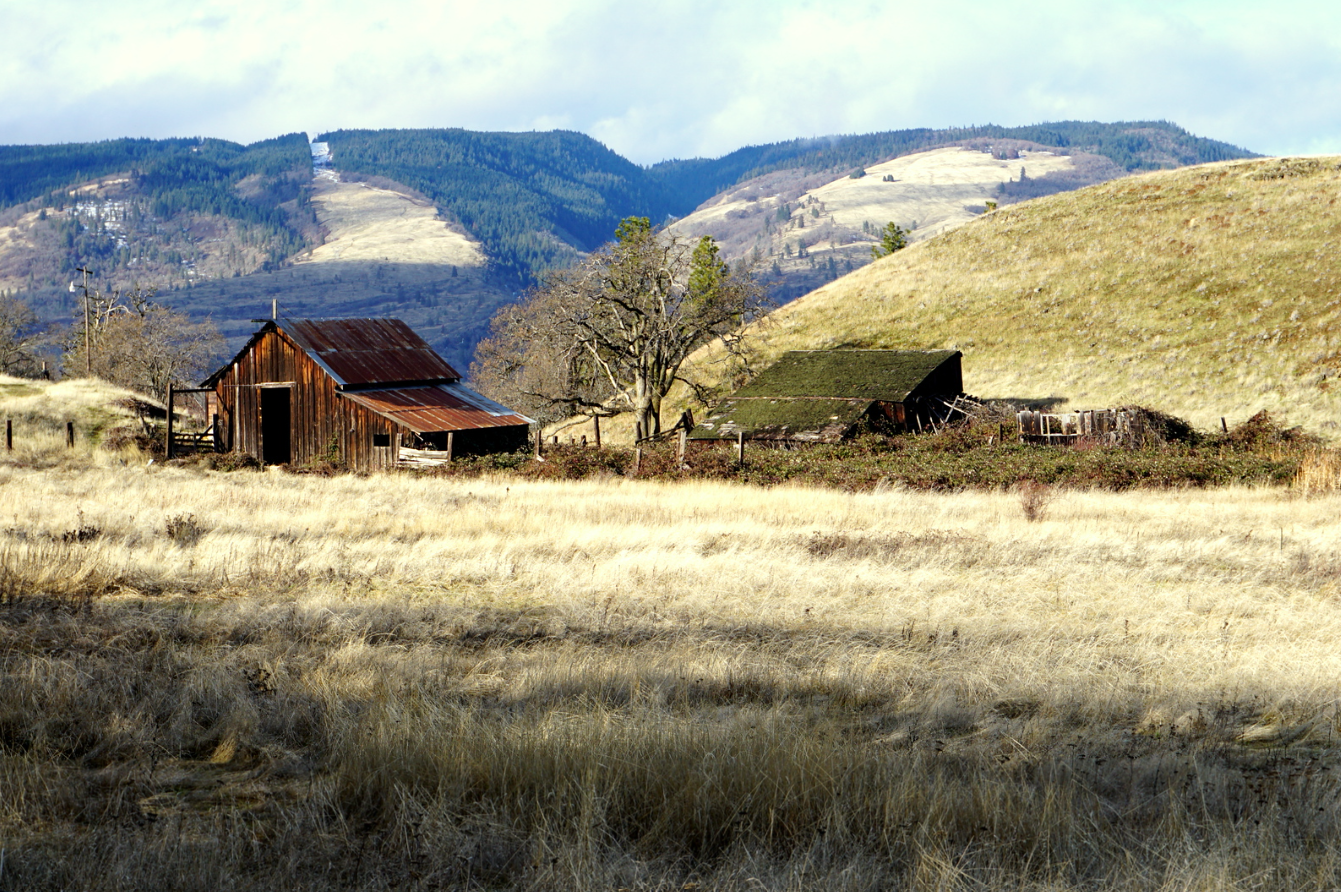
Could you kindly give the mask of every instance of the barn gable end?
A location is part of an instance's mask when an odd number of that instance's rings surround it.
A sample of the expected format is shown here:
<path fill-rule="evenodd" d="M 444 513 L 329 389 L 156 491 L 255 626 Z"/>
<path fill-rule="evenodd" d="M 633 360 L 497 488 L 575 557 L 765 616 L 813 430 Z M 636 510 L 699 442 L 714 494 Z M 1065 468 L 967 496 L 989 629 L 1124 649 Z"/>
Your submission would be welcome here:
<path fill-rule="evenodd" d="M 233 360 L 203 383 L 214 390 L 218 407 L 218 435 L 225 450 L 249 454 L 268 464 L 304 463 L 329 456 L 360 472 L 395 468 L 401 444 L 443 449 L 451 432 L 455 454 L 512 450 L 525 446 L 530 419 L 478 395 L 461 384 L 459 374 L 399 319 L 346 319 L 342 320 L 281 320 L 265 323 Z"/>

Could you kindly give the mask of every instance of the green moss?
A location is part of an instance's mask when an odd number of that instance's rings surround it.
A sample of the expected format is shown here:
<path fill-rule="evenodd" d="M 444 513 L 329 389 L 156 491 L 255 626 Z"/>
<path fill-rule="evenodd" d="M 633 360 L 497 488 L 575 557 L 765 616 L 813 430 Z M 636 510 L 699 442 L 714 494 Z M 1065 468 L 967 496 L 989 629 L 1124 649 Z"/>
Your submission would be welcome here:
<path fill-rule="evenodd" d="M 812 397 L 845 398 L 902 402 L 941 366 L 957 355 L 954 350 L 923 351 L 874 350 L 788 351 L 773 365 L 763 371 L 748 385 L 738 391 L 734 396 L 771 398 Z"/>
<path fill-rule="evenodd" d="M 873 402 L 867 399 L 733 399 L 726 401 L 708 415 L 692 434 L 694 439 L 733 438 L 739 430 L 756 437 L 791 437 L 800 434 L 799 439 L 818 439 L 832 433 L 838 437 L 855 425 Z"/>

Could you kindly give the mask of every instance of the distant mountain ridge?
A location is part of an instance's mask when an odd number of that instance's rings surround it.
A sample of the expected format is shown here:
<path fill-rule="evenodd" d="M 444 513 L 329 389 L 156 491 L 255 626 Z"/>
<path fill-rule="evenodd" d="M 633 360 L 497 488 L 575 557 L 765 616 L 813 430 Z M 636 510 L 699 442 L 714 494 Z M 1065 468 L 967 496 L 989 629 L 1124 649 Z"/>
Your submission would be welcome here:
<path fill-rule="evenodd" d="M 307 136 L 297 133 L 245 145 L 214 139 L 126 139 L 47 146 L 0 146 L 0 292 L 22 297 L 47 320 L 70 320 L 76 308 L 67 287 L 77 266 L 95 269 L 97 288 L 158 287 L 162 300 L 200 317 L 210 315 L 236 340 L 271 299 L 310 315 L 399 313 L 413 319 L 452 361 L 464 365 L 494 312 L 547 270 L 563 266 L 606 241 L 624 216 L 647 216 L 658 222 L 687 216 L 728 188 L 769 172 L 845 176 L 848 171 L 939 145 L 1029 140 L 1065 152 L 1086 152 L 1129 171 L 1253 155 L 1226 143 L 1196 137 L 1168 122 L 1093 123 L 1065 122 L 1020 128 L 918 129 L 802 140 L 742 148 L 721 158 L 674 160 L 641 167 L 580 132 L 488 133 L 456 129 L 335 131 L 316 138 L 328 142 L 339 177 L 433 203 L 442 222 L 478 245 L 486 264 L 478 267 L 433 266 L 393 251 L 357 265 L 324 262 L 312 252 L 333 237 L 313 205 L 312 162 Z"/>
<path fill-rule="evenodd" d="M 935 147 L 977 140 L 1017 140 L 1107 157 L 1127 171 L 1149 170 L 1260 156 L 1225 142 L 1197 137 L 1171 122 L 1096 122 L 1067 121 L 1017 127 L 983 126 L 941 129 L 918 128 L 867 134 L 811 138 L 743 148 L 717 159 L 668 160 L 654 165 L 649 169 L 679 192 L 702 195 L 701 202 L 733 185 L 775 170 L 798 169 L 810 172 L 857 167 Z"/>
<path fill-rule="evenodd" d="M 933 147 L 974 141 L 1015 140 L 1107 157 L 1127 172 L 1258 156 L 1228 143 L 1197 137 L 1169 122 L 1096 123 L 1072 121 L 1012 128 L 992 126 L 935 130 L 922 128 L 861 135 L 825 137 L 743 148 L 717 159 L 670 160 L 643 168 L 633 164 L 584 134 L 567 131 L 539 133 L 483 133 L 461 130 L 336 131 L 319 136 L 331 146 L 335 166 L 346 174 L 385 177 L 423 192 L 480 239 L 501 272 L 525 284 L 537 271 L 562 265 L 605 242 L 623 217 L 640 214 L 656 221 L 685 216 L 729 187 L 771 171 L 842 172 Z"/>

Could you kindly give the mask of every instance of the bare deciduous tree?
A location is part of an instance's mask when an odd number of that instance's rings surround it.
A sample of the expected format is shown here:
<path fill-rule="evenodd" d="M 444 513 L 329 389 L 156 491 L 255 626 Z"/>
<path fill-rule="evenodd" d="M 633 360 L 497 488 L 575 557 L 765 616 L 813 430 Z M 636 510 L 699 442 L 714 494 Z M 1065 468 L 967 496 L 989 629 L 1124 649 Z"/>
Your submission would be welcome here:
<path fill-rule="evenodd" d="M 110 296 L 96 295 L 90 302 L 88 339 L 92 342 L 92 375 L 162 399 L 169 384 L 192 385 L 217 364 L 224 351 L 224 340 L 212 322 L 195 322 L 185 315 L 157 303 L 155 290 L 135 288 L 132 292 Z M 82 322 L 71 330 L 66 342 L 65 365 L 71 372 L 85 369 L 86 333 Z"/>
<path fill-rule="evenodd" d="M 517 304 L 504 308 L 492 319 L 490 335 L 478 346 L 471 379 L 491 396 L 546 420 L 570 414 L 609 415 L 631 410 L 645 436 L 660 433 L 660 406 L 690 353 L 710 340 L 720 339 L 730 353 L 740 353 L 744 327 L 764 306 L 763 292 L 747 271 L 733 270 L 719 258 L 717 244 L 707 236 L 693 243 L 652 229 L 647 218 L 627 218 L 618 228 L 615 241 L 571 269 L 555 273 Z"/>
<path fill-rule="evenodd" d="M 39 361 L 33 350 L 38 341 L 38 329 L 36 315 L 26 303 L 10 296 L 0 296 L 0 372 L 13 375 L 35 375 Z"/>

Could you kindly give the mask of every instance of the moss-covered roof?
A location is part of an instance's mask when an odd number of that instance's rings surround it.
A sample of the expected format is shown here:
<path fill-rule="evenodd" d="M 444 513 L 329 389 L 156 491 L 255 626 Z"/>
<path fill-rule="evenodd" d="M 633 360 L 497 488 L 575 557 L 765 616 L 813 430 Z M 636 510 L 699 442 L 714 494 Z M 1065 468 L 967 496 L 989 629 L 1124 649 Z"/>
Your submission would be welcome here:
<path fill-rule="evenodd" d="M 776 399 L 815 397 L 876 400 L 901 403 L 929 376 L 943 364 L 961 354 L 953 350 L 924 351 L 865 350 L 788 351 L 773 365 L 763 371 L 749 384 L 734 394 L 734 398 L 763 398 Z"/>
<path fill-rule="evenodd" d="M 740 431 L 756 439 L 782 439 L 819 442 L 834 442 L 845 436 L 871 406 L 871 399 L 821 399 L 807 398 L 793 399 L 731 398 L 720 404 L 690 434 L 695 439 L 731 439 Z"/>
<path fill-rule="evenodd" d="M 694 439 L 729 439 L 741 432 L 752 438 L 791 440 L 805 442 L 835 442 L 849 435 L 874 403 L 903 403 L 945 364 L 953 362 L 952 375 L 941 374 L 932 386 L 944 387 L 947 380 L 959 381 L 958 351 L 825 350 L 789 352 L 709 413 L 690 435 Z"/>

